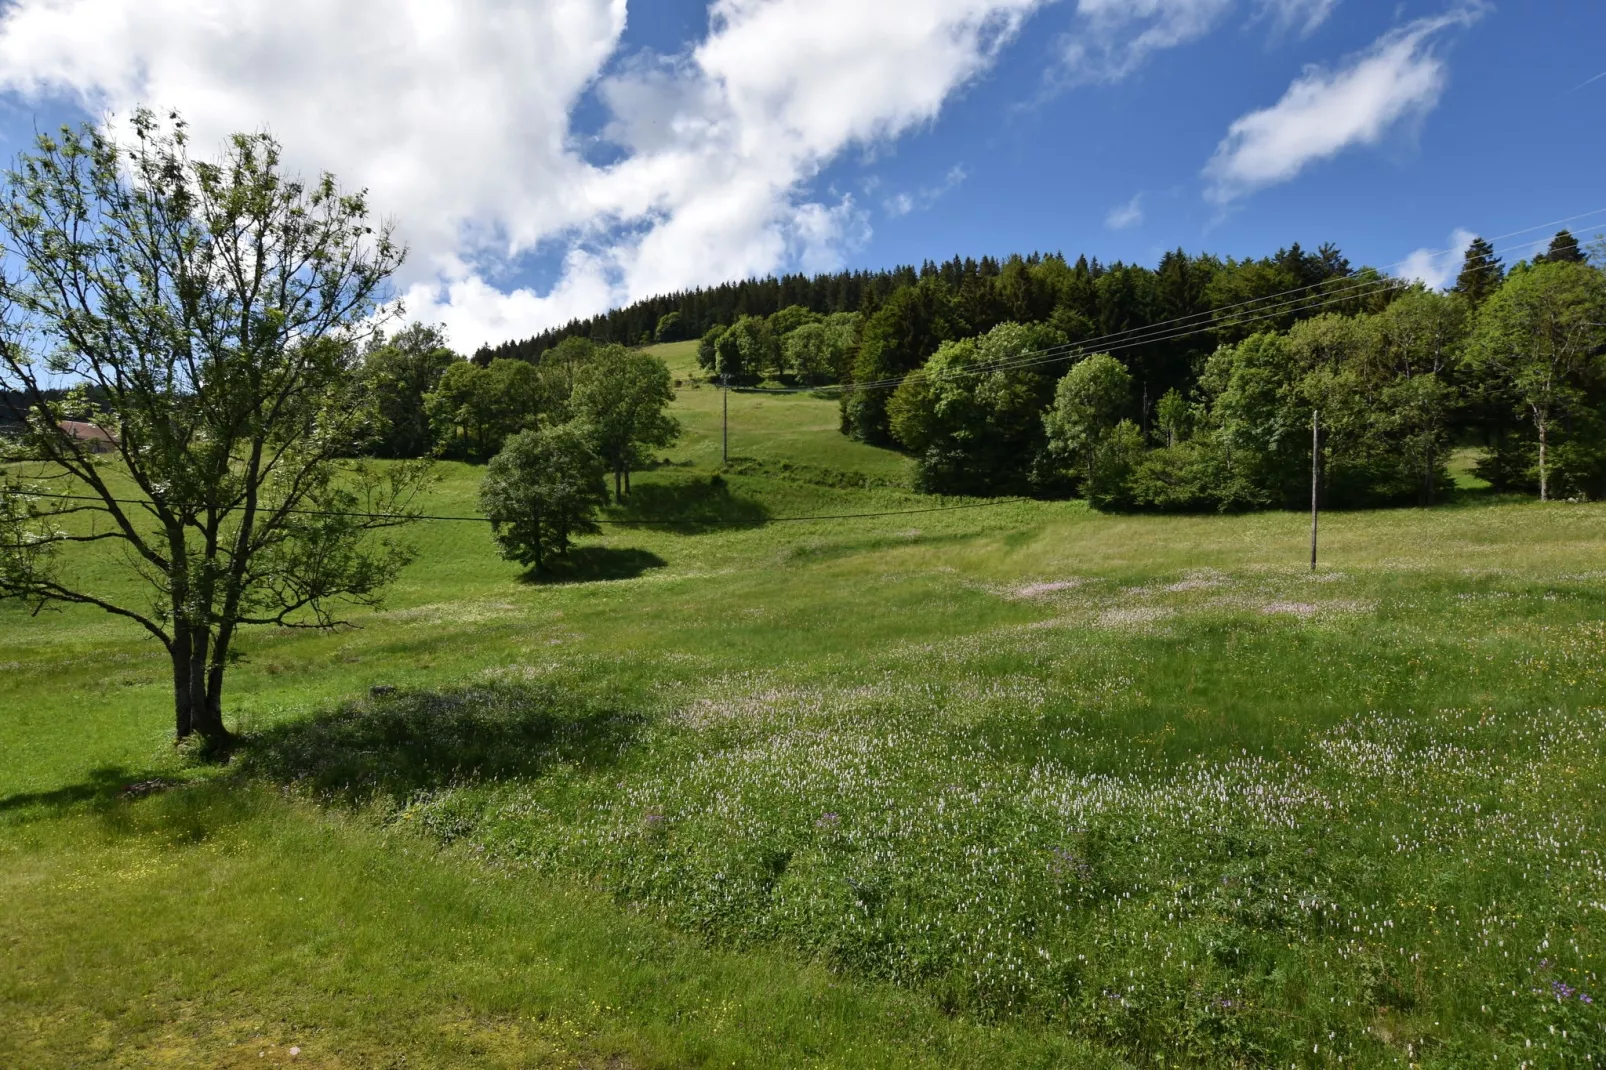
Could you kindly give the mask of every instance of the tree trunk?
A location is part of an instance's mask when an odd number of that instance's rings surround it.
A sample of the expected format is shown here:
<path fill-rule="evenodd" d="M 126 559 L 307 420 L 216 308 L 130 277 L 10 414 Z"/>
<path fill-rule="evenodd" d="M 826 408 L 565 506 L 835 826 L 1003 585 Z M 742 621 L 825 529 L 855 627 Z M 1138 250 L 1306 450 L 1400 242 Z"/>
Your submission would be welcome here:
<path fill-rule="evenodd" d="M 627 497 L 631 491 L 630 476 L 631 478 L 631 469 L 627 464 L 624 470 L 624 490 Z"/>
<path fill-rule="evenodd" d="M 541 574 L 543 562 L 543 555 L 541 523 L 540 513 L 538 509 L 533 509 L 531 529 L 533 537 L 534 570 L 537 575 Z"/>
<path fill-rule="evenodd" d="M 189 667 L 189 638 L 187 630 L 178 628 L 171 650 L 175 708 L 175 737 L 177 742 L 186 739 L 194 730 L 190 692 Z"/>
<path fill-rule="evenodd" d="M 214 693 L 201 697 L 201 701 L 197 703 L 192 714 L 192 720 L 196 731 L 211 748 L 218 751 L 225 750 L 233 742 L 234 736 L 225 726 L 221 712 L 221 694 Z"/>
<path fill-rule="evenodd" d="M 1426 468 L 1424 474 L 1424 497 L 1426 505 L 1431 506 L 1434 500 L 1435 481 L 1435 444 L 1430 434 L 1426 454 Z"/>
<path fill-rule="evenodd" d="M 1536 424 L 1539 442 L 1538 451 L 1538 459 L 1540 490 L 1540 498 L 1542 502 L 1548 501 L 1548 469 L 1547 465 L 1548 421 L 1541 418 L 1536 418 Z"/>
<path fill-rule="evenodd" d="M 615 502 L 622 502 L 623 499 L 622 488 L 621 470 L 617 465 L 614 470 L 615 494 Z"/>
<path fill-rule="evenodd" d="M 208 656 L 211 636 L 203 629 L 180 627 L 177 631 L 171 653 L 175 695 L 176 735 L 179 742 L 197 733 L 214 750 L 225 750 L 234 738 L 224 724 L 221 712 L 221 694 L 224 670 L 221 658 L 209 666 Z"/>

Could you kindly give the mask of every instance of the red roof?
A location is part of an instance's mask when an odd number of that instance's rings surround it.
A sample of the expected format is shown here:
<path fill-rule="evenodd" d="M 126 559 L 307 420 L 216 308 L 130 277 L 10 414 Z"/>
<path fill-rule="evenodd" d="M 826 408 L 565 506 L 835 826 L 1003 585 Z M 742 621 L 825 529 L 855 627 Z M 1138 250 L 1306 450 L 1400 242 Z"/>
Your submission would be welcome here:
<path fill-rule="evenodd" d="M 114 446 L 118 443 L 117 436 L 96 424 L 84 421 L 60 421 L 58 426 L 65 434 L 74 439 L 86 442 Z"/>

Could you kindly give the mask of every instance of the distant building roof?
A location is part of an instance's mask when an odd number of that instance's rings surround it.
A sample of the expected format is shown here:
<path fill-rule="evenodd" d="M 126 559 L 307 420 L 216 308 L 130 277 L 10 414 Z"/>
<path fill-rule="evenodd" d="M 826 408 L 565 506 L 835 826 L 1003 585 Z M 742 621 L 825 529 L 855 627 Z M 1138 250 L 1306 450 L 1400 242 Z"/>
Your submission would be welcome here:
<path fill-rule="evenodd" d="M 115 435 L 96 424 L 85 421 L 59 421 L 58 426 L 62 432 L 74 439 L 88 443 L 97 449 L 110 449 L 119 443 Z"/>

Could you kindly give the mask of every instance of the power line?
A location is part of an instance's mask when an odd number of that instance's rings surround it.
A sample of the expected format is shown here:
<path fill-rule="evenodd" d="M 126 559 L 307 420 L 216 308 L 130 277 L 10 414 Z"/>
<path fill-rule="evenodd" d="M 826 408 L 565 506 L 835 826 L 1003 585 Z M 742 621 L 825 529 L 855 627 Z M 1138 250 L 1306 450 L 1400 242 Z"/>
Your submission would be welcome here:
<path fill-rule="evenodd" d="M 1153 332 L 1167 324 L 1217 315 L 1212 311 L 1082 341 L 1019 354 L 1015 357 L 969 368 L 956 369 L 954 374 L 988 374 L 1071 359 L 1089 351 L 1112 352 L 1209 333 L 1226 328 L 1238 327 L 1294 312 L 1302 312 L 1369 297 L 1400 285 L 1401 279 L 1389 276 L 1365 278 L 1356 273 L 1348 285 L 1250 310 L 1259 314 L 1212 322 L 1197 329 Z M 863 384 L 844 384 L 847 389 L 895 388 L 904 378 L 890 378 Z M 1508 247 L 1503 254 L 1544 244 L 1549 238 Z M 1321 283 L 1284 292 L 1293 293 L 1326 285 L 1331 279 Z M 1504 266 L 1490 261 L 1479 270 L 1496 270 Z M 1253 301 L 1268 301 L 1280 295 L 1271 294 Z M 1123 339 L 1122 345 L 1109 345 L 1105 342 Z M 917 368 L 912 374 L 922 374 Z"/>
<path fill-rule="evenodd" d="M 1367 277 L 1356 271 L 1347 276 L 1335 276 L 1320 282 L 1252 298 L 1229 305 L 1071 343 L 1026 352 L 1003 360 L 953 371 L 954 375 L 979 375 L 1071 359 L 1088 352 L 1113 352 L 1142 345 L 1176 340 L 1269 319 L 1290 312 L 1302 312 L 1352 300 L 1359 300 L 1405 284 L 1398 276 Z M 922 375 L 922 369 L 916 369 L 904 376 L 864 382 L 788 388 L 760 391 L 768 395 L 810 393 L 822 390 L 862 391 L 897 388 L 910 375 Z M 1497 236 L 1491 242 L 1606 213 L 1604 208 Z M 1511 256 L 1514 252 L 1545 244 L 1547 237 L 1497 250 L 1497 255 Z M 1220 320 L 1222 311 L 1245 308 L 1245 315 Z M 1454 248 L 1428 251 L 1430 256 L 1448 255 L 1459 251 Z M 1493 271 L 1505 266 L 1491 261 L 1480 269 Z M 1411 257 L 1383 267 L 1392 268 L 1408 263 Z M 1170 329 L 1189 327 L 1192 321 L 1202 323 L 1195 329 Z M 1348 282 L 1334 288 L 1334 281 Z M 1290 298 L 1272 304 L 1278 298 Z"/>
<path fill-rule="evenodd" d="M 626 520 L 614 519 L 595 519 L 595 523 L 613 526 L 733 526 L 754 527 L 774 523 L 862 519 L 982 509 L 1033 501 L 1025 496 L 958 505 L 848 514 L 810 515 L 756 518 L 752 520 L 720 519 L 663 518 Z M 386 514 L 351 511 L 292 509 L 285 512 L 296 515 L 389 520 L 401 522 L 425 521 L 489 523 L 488 517 L 421 514 Z M 15 496 L 147 507 L 159 504 L 151 500 L 109 498 L 30 490 L 17 492 Z"/>

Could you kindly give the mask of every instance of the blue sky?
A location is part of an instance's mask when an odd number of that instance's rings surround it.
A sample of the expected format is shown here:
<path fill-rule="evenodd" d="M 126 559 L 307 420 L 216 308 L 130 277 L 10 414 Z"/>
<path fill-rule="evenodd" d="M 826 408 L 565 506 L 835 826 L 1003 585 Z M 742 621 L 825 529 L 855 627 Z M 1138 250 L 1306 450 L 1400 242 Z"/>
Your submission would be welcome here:
<path fill-rule="evenodd" d="M 461 349 L 518 335 L 653 292 L 771 271 L 862 267 L 1038 249 L 1150 263 L 1170 247 L 1259 256 L 1289 243 L 1337 242 L 1357 264 L 1391 265 L 1438 282 L 1458 259 L 1426 252 L 1606 207 L 1606 149 L 1595 135 L 1606 104 L 1606 4 L 1316 0 L 720 0 L 395 0 L 11 0 L 0 8 L 0 137 L 16 152 L 39 126 L 147 105 L 181 108 L 205 145 L 234 129 L 268 127 L 281 137 L 293 164 L 368 187 L 414 249 L 400 284 L 411 313 L 445 323 Z M 1585 236 L 1606 229 L 1604 212 L 1574 225 Z"/>

